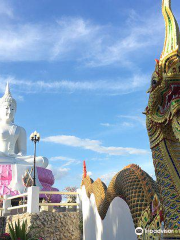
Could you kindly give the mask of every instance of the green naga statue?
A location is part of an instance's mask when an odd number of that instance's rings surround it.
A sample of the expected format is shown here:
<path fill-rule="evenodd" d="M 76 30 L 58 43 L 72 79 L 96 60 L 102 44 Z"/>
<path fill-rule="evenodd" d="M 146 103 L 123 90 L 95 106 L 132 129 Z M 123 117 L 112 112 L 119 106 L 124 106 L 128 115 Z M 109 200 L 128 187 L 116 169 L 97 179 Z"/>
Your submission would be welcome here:
<path fill-rule="evenodd" d="M 150 141 L 150 145 L 152 152 L 153 160 L 159 191 L 160 200 L 164 214 L 164 223 L 165 229 L 173 229 L 177 236 L 180 236 L 180 38 L 179 27 L 171 9 L 171 0 L 163 0 L 162 7 L 163 15 L 165 20 L 166 30 L 164 48 L 161 55 L 160 60 L 156 60 L 156 65 L 155 70 L 152 76 L 148 106 L 146 109 L 147 124 L 147 128 Z"/>
<path fill-rule="evenodd" d="M 156 60 L 156 65 L 155 70 L 152 76 L 150 89 L 148 91 L 150 95 L 148 105 L 145 111 L 146 117 L 147 127 L 153 159 L 157 181 L 155 181 L 145 172 L 138 166 L 134 164 L 129 165 L 115 175 L 111 181 L 108 187 L 98 178 L 95 182 L 84 173 L 81 185 L 85 185 L 87 195 L 90 197 L 91 193 L 94 194 L 98 211 L 102 221 L 105 217 L 111 203 L 115 197 L 121 197 L 128 205 L 134 222 L 135 228 L 139 227 L 144 228 L 143 235 L 138 237 L 145 240 L 152 239 L 156 240 L 163 239 L 180 239 L 180 38 L 179 27 L 171 9 L 171 0 L 163 0 L 162 5 L 163 16 L 165 20 L 166 30 L 164 48 L 161 55 L 160 60 Z M 150 233 L 155 229 L 157 233 Z"/>

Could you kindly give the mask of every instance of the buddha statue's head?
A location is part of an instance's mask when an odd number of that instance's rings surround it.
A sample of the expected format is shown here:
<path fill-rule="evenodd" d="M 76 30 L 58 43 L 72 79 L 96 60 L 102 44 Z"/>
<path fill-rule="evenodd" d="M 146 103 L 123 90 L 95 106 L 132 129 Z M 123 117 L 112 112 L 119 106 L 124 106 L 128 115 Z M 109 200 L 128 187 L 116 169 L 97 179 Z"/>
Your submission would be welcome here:
<path fill-rule="evenodd" d="M 10 123 L 14 121 L 15 113 L 16 113 L 16 109 L 17 105 L 15 100 L 12 96 L 9 88 L 9 84 L 7 82 L 7 84 L 4 96 L 0 99 L 0 117 L 1 121 L 8 123 Z"/>

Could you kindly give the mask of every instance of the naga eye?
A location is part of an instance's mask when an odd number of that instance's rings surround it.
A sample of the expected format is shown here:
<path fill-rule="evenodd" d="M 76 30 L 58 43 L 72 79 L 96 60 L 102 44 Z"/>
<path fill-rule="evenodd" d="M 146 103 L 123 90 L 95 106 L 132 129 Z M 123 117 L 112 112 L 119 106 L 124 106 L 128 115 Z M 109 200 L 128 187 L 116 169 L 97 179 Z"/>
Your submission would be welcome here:
<path fill-rule="evenodd" d="M 152 85 L 153 87 L 156 86 L 157 82 L 154 78 L 152 81 Z"/>

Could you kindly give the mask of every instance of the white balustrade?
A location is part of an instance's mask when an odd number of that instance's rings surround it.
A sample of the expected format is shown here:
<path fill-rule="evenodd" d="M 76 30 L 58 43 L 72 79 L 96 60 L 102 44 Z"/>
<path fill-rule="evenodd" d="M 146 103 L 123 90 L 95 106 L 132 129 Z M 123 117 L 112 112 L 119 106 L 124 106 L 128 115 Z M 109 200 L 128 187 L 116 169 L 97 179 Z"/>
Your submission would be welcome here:
<path fill-rule="evenodd" d="M 11 210 L 20 209 L 22 208 L 25 209 L 27 208 L 27 212 L 30 213 L 39 213 L 39 210 L 41 206 L 77 206 L 78 209 L 80 204 L 79 196 L 79 192 L 67 192 L 47 191 L 40 191 L 39 187 L 33 186 L 31 187 L 29 187 L 27 193 L 25 193 L 14 196 L 5 195 L 3 199 L 3 207 L 1 208 L 3 216 L 9 215 L 11 214 Z M 54 203 L 44 202 L 40 203 L 39 200 L 39 198 L 40 194 L 51 195 L 58 195 L 56 194 L 63 195 L 77 195 L 77 203 Z M 11 201 L 12 200 L 20 198 L 24 198 L 27 197 L 27 204 L 20 205 L 18 206 L 13 206 L 12 208 Z"/>

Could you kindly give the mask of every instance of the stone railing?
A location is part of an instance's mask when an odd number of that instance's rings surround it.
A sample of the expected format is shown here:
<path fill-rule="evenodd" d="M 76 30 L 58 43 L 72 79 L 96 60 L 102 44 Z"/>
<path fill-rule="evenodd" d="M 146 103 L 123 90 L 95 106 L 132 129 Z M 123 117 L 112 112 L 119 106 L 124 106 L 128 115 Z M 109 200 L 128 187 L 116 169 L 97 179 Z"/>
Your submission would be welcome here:
<path fill-rule="evenodd" d="M 24 211 L 22 212 L 33 213 L 38 213 L 40 212 L 40 208 L 47 207 L 60 206 L 58 207 L 67 206 L 77 206 L 77 208 L 79 207 L 79 203 L 58 203 L 44 202 L 39 202 L 40 196 L 40 195 L 44 194 L 45 195 L 53 195 L 57 194 L 62 195 L 77 195 L 77 201 L 79 202 L 78 197 L 78 192 L 65 192 L 45 191 L 40 191 L 39 187 L 36 187 L 32 186 L 34 187 L 29 187 L 27 193 L 24 193 L 19 195 L 13 196 L 9 196 L 5 195 L 3 199 L 3 207 L 1 208 L 0 209 L 2 211 L 2 215 L 4 216 L 11 215 L 11 211 L 14 210 L 23 209 Z M 25 200 L 25 198 L 27 198 L 26 203 L 18 206 L 12 206 L 12 205 L 11 201 L 15 199 L 20 199 L 20 198 Z"/>

